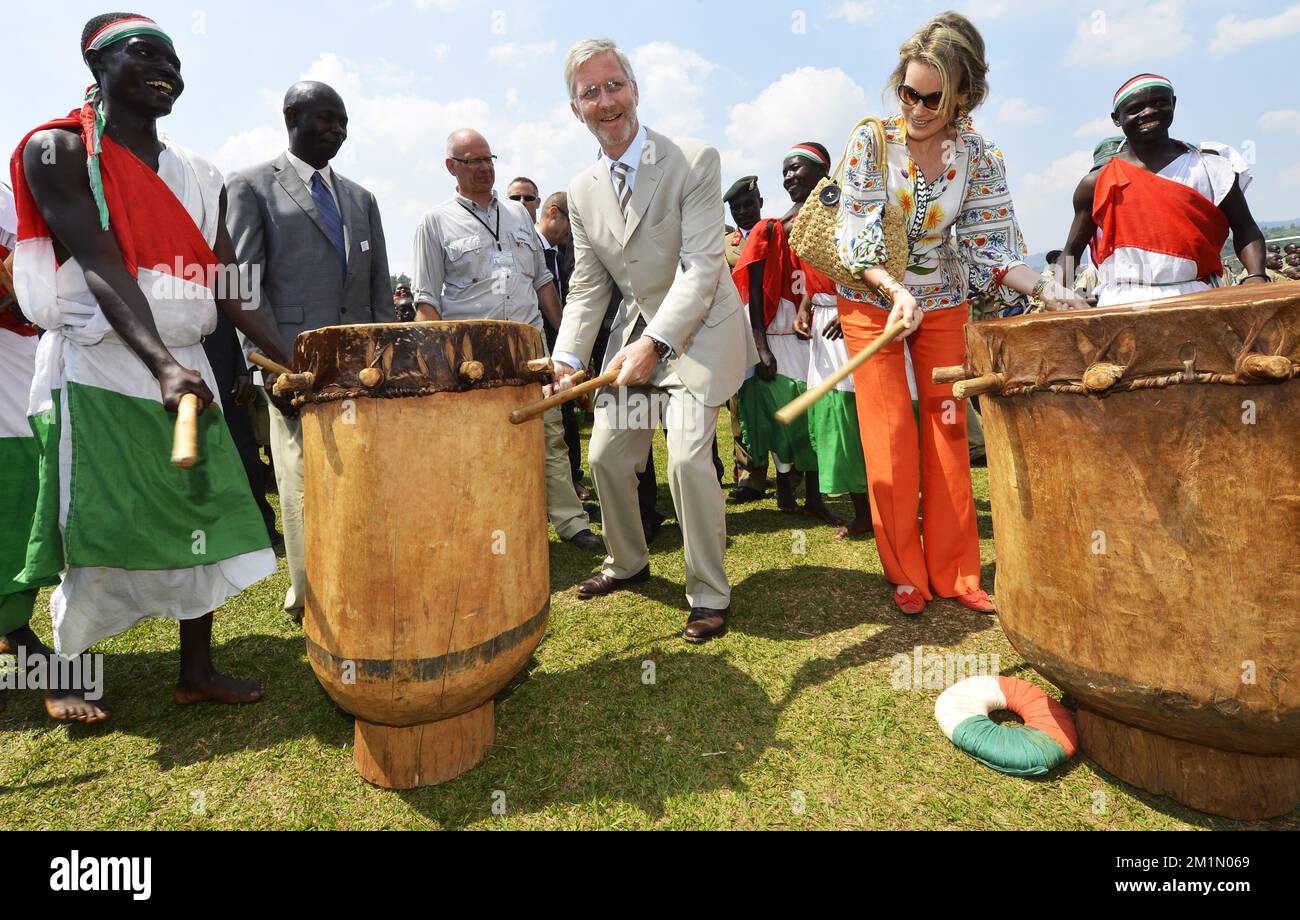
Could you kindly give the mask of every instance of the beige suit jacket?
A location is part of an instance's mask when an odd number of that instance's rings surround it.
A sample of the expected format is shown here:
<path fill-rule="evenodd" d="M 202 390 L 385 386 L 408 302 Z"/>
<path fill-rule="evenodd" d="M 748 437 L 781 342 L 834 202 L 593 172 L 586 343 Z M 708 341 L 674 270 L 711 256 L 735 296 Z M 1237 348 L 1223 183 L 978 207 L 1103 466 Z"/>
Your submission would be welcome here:
<path fill-rule="evenodd" d="M 646 318 L 647 330 L 672 345 L 673 357 L 657 370 L 650 384 L 660 386 L 679 382 L 707 407 L 721 406 L 739 390 L 747 370 L 759 361 L 749 326 L 724 258 L 724 220 L 719 153 L 713 148 L 695 140 L 676 141 L 649 130 L 626 220 L 620 210 L 605 160 L 601 159 L 574 180 L 568 192 L 575 256 L 575 267 L 554 353 L 568 352 L 588 363 L 615 285 L 626 301 L 619 326 L 612 331 L 611 340 L 626 344 L 640 316 Z"/>

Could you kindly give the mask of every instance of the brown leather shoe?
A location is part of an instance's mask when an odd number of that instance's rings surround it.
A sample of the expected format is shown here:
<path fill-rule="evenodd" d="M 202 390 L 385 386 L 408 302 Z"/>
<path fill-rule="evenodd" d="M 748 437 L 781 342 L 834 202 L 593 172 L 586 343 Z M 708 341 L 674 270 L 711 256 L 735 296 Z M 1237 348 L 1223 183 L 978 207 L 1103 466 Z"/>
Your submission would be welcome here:
<path fill-rule="evenodd" d="M 608 595 L 646 581 L 650 578 L 650 568 L 648 564 L 642 571 L 626 579 L 618 579 L 603 573 L 597 575 L 581 583 L 577 589 L 578 599 L 587 600 Z"/>
<path fill-rule="evenodd" d="M 591 530 L 585 529 L 567 540 L 567 542 L 582 550 L 589 552 L 605 552 L 605 544 L 603 540 L 593 534 Z"/>
<path fill-rule="evenodd" d="M 726 618 L 729 612 L 729 608 L 720 609 L 701 608 L 697 607 L 692 609 L 687 625 L 683 632 L 683 638 L 687 641 L 693 643 L 702 643 L 726 633 Z"/>

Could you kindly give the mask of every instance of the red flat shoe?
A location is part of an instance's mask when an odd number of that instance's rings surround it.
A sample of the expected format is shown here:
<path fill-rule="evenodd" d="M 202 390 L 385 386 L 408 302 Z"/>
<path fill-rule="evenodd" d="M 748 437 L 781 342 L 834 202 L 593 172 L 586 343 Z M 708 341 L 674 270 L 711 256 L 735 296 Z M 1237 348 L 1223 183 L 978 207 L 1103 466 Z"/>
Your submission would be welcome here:
<path fill-rule="evenodd" d="M 956 602 L 970 610 L 987 614 L 996 614 L 996 607 L 986 591 L 979 589 L 979 590 L 954 598 Z"/>
<path fill-rule="evenodd" d="M 924 611 L 926 604 L 924 597 L 917 591 L 902 593 L 894 592 L 892 596 L 895 603 L 903 614 L 916 615 Z"/>

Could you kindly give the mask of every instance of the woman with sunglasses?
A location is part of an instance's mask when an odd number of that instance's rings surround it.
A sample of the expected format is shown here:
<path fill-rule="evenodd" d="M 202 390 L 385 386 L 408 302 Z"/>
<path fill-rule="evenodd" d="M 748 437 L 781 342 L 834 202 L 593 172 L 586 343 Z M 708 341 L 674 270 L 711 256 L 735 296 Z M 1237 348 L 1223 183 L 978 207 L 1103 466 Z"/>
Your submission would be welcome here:
<path fill-rule="evenodd" d="M 904 613 L 919 614 L 936 595 L 985 614 L 996 610 L 981 584 L 980 551 L 968 456 L 966 407 L 955 402 L 951 387 L 932 384 L 932 369 L 963 363 L 969 293 L 978 292 L 1002 300 L 1004 313 L 1023 308 L 1027 294 L 1061 301 L 1063 306 L 1086 306 L 1075 293 L 1042 278 L 1022 261 L 1027 253 L 1010 198 L 1001 151 L 974 130 L 969 115 L 988 95 L 983 39 L 969 19 L 949 12 L 931 20 L 903 44 L 889 84 L 900 100 L 900 114 L 884 120 L 887 176 L 877 167 L 874 131 L 861 127 L 850 141 L 836 233 L 839 254 L 846 269 L 876 289 L 871 293 L 839 287 L 841 323 L 851 354 L 859 353 L 895 321 L 904 321 L 920 399 L 919 430 L 907 384 L 903 338 L 894 341 L 854 376 L 878 551 L 887 580 L 896 585 L 894 601 Z M 892 279 L 884 267 L 888 257 L 883 216 L 887 195 L 903 212 L 909 250 L 903 286 Z M 925 537 L 916 514 L 919 491 Z"/>

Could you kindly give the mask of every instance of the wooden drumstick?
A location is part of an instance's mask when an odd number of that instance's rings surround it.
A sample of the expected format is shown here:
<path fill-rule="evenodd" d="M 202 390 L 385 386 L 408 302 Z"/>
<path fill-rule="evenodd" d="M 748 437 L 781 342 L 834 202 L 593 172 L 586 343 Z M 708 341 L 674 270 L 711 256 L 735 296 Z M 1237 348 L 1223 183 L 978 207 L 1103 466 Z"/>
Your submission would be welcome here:
<path fill-rule="evenodd" d="M 787 426 L 803 415 L 817 402 L 832 392 L 839 384 L 850 376 L 902 333 L 907 327 L 903 321 L 899 321 L 884 331 L 874 342 L 816 387 L 805 392 L 775 414 L 776 419 Z"/>
<path fill-rule="evenodd" d="M 515 425 L 519 425 L 543 415 L 549 410 L 565 404 L 603 387 L 611 386 L 617 381 L 620 371 L 616 370 L 582 382 L 568 390 L 512 412 L 510 416 L 510 422 Z M 583 381 L 586 377 L 586 372 L 579 372 L 572 377 L 576 381 Z"/>
<path fill-rule="evenodd" d="M 197 420 L 201 405 L 199 397 L 191 393 L 186 393 L 181 398 L 178 408 L 174 431 L 174 438 L 172 458 L 173 465 L 180 469 L 189 470 L 196 466 L 199 458 Z"/>
<path fill-rule="evenodd" d="M 278 375 L 273 390 L 276 396 L 287 398 L 299 392 L 310 390 L 314 386 L 315 378 L 311 372 L 298 374 L 257 352 L 249 355 L 249 360 L 263 370 Z M 376 380 L 373 384 L 365 384 L 372 388 L 382 381 L 382 375 L 380 380 Z M 361 382 L 366 383 L 364 370 Z"/>
<path fill-rule="evenodd" d="M 282 376 L 292 376 L 294 372 L 280 364 L 268 358 L 260 353 L 254 352 L 249 357 L 250 362 L 256 365 L 263 370 Z"/>

